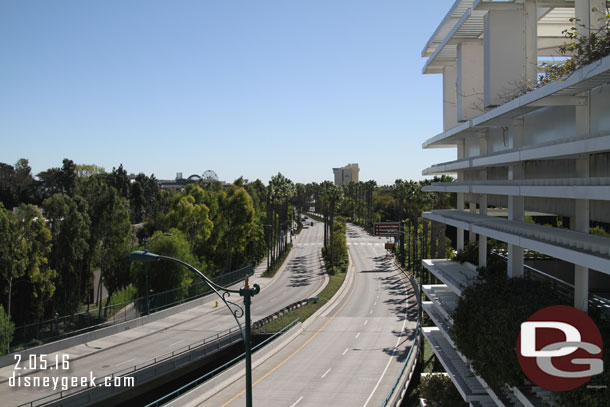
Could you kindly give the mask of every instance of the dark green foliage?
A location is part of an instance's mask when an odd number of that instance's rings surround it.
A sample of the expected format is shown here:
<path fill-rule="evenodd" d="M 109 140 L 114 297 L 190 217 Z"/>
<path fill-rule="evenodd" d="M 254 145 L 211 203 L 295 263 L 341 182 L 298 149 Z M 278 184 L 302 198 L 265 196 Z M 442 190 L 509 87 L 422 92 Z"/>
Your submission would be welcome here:
<path fill-rule="evenodd" d="M 27 203 L 25 204 L 35 203 L 35 182 L 31 174 L 31 168 L 29 167 L 28 160 L 22 158 L 18 160 L 14 167 L 4 163 L 0 163 L 0 202 L 4 204 L 5 208 L 10 209 L 17 206 L 21 203 Z"/>
<path fill-rule="evenodd" d="M 76 309 L 81 301 L 86 299 L 87 281 L 90 277 L 90 273 L 85 263 L 87 253 L 89 249 L 88 241 L 91 223 L 88 212 L 87 202 L 79 195 L 72 198 L 64 194 L 55 194 L 43 202 L 44 213 L 52 236 L 52 248 L 49 258 L 50 266 L 57 271 L 56 290 L 52 303 L 54 312 L 58 312 L 62 315 L 72 312 Z"/>
<path fill-rule="evenodd" d="M 507 279 L 497 278 L 482 281 L 464 290 L 453 315 L 454 323 L 452 332 L 458 349 L 471 361 L 474 371 L 481 376 L 492 386 L 499 386 L 505 383 L 511 386 L 519 385 L 525 377 L 518 363 L 515 348 L 520 326 L 533 313 L 545 307 L 564 303 L 549 285 L 543 282 L 517 278 Z"/>
<path fill-rule="evenodd" d="M 486 280 L 493 279 L 505 279 L 507 275 L 507 262 L 503 259 L 495 255 L 487 256 L 487 266 L 477 268 L 477 272 L 479 273 L 479 278 Z"/>
<path fill-rule="evenodd" d="M 149 177 L 142 173 L 139 173 L 130 185 L 129 193 L 130 211 L 130 218 L 133 223 L 140 223 L 149 216 L 154 213 L 159 197 L 159 188 L 158 183 L 154 176 Z"/>
<path fill-rule="evenodd" d="M 196 278 L 195 274 L 185 267 L 175 263 L 165 261 L 161 262 L 148 263 L 132 262 L 131 280 L 137 290 L 137 297 L 144 297 L 146 292 L 146 272 L 148 272 L 148 285 L 150 293 L 152 294 L 173 289 L 181 289 L 174 292 L 172 301 L 176 301 L 182 299 L 186 295 L 189 286 Z M 177 229 L 170 229 L 171 236 L 165 236 L 162 232 L 158 231 L 152 236 L 149 251 L 158 254 L 176 258 L 194 266 L 201 271 L 205 272 L 200 263 L 191 252 L 189 243 L 184 233 Z M 153 309 L 155 304 L 150 304 Z"/>
<path fill-rule="evenodd" d="M 332 275 L 337 273 L 346 272 L 349 264 L 348 253 L 346 242 L 346 228 L 344 223 L 340 222 L 335 222 L 334 226 L 333 241 L 333 250 L 334 260 L 331 264 L 330 257 L 330 246 L 323 248 L 322 252 L 324 257 L 328 273 Z"/>
<path fill-rule="evenodd" d="M 429 374 L 422 377 L 419 385 L 417 389 L 420 397 L 426 400 L 427 405 L 435 407 L 453 407 L 468 406 L 468 403 L 464 402 L 464 401 L 449 377 L 441 374 Z"/>
<path fill-rule="evenodd" d="M 458 250 L 454 260 L 460 263 L 468 262 L 476 265 L 478 264 L 479 248 L 478 241 L 473 243 L 469 243 L 465 245 L 463 250 Z"/>

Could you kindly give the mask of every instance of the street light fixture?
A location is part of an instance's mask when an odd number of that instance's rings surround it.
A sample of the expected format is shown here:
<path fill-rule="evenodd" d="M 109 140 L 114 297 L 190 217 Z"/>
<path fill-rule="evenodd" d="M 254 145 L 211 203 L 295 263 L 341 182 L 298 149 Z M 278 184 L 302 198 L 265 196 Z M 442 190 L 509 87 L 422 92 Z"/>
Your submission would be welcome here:
<path fill-rule="evenodd" d="M 218 285 L 211 281 L 200 271 L 191 265 L 181 260 L 172 257 L 155 254 L 147 251 L 135 251 L 130 253 L 129 258 L 133 261 L 152 262 L 164 260 L 183 265 L 202 279 L 216 294 L 224 303 L 231 313 L 238 325 L 243 337 L 245 346 L 246 372 L 246 407 L 252 407 L 252 384 L 251 351 L 251 314 L 250 310 L 251 298 L 260 292 L 260 286 L 255 283 L 251 289 L 248 282 L 248 274 L 246 274 L 244 287 L 238 290 L 232 290 Z M 232 293 L 237 293 L 243 297 L 244 304 L 244 308 L 226 298 Z M 239 320 L 241 316 L 245 316 L 245 329 L 243 329 Z"/>

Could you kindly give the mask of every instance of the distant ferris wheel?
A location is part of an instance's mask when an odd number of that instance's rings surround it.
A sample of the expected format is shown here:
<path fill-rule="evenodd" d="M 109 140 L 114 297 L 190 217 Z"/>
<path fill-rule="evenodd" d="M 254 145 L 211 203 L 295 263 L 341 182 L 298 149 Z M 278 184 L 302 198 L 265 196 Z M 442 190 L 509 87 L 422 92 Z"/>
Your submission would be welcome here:
<path fill-rule="evenodd" d="M 213 181 L 217 181 L 219 180 L 218 176 L 215 171 L 211 170 L 206 170 L 203 174 L 202 178 L 203 178 L 204 181 L 209 181 L 207 182 Z"/>

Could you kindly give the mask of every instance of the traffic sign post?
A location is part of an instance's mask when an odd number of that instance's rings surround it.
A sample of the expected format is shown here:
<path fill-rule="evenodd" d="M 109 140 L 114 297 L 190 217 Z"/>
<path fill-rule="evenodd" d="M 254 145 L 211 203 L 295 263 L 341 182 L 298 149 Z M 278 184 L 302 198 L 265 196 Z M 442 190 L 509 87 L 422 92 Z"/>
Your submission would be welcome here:
<path fill-rule="evenodd" d="M 400 222 L 378 222 L 374 224 L 374 236 L 390 237 L 395 236 L 399 236 L 401 232 Z"/>

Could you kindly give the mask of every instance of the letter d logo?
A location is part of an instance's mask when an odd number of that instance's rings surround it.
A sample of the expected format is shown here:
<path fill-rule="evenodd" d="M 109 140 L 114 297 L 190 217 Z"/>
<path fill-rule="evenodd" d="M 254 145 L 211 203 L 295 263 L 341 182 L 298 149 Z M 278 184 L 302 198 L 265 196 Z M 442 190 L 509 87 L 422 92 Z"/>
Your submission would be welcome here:
<path fill-rule="evenodd" d="M 584 312 L 568 306 L 551 306 L 534 313 L 527 321 L 521 324 L 521 330 L 517 342 L 517 356 L 522 369 L 528 378 L 537 385 L 552 391 L 564 391 L 576 388 L 587 382 L 592 376 L 603 372 L 601 333 L 595 324 Z"/>

